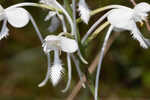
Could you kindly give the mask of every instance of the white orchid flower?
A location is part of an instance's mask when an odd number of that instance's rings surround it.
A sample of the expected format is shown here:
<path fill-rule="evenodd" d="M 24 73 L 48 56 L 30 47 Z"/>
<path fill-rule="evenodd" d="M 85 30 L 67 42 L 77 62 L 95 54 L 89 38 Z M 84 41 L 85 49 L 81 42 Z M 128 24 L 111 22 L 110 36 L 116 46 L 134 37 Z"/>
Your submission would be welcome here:
<path fill-rule="evenodd" d="M 52 67 L 48 69 L 50 70 L 49 71 L 46 76 L 45 80 L 41 83 L 39 84 L 39 88 L 40 87 L 44 86 L 47 82 L 49 78 L 50 78 L 53 85 L 54 86 L 56 86 L 60 80 L 63 72 L 64 72 L 64 70 L 62 66 L 61 67 L 61 62 L 59 56 L 59 51 L 62 51 L 68 53 L 73 53 L 77 51 L 78 50 L 78 46 L 75 40 L 67 38 L 67 37 L 62 36 L 62 34 L 61 34 L 57 36 L 55 35 L 50 35 L 46 37 L 44 42 L 43 45 L 43 49 L 45 53 L 50 53 L 48 52 L 54 51 L 55 55 L 54 53 L 54 63 Z M 68 59 L 69 61 L 69 66 L 71 66 L 70 59 Z"/>
<path fill-rule="evenodd" d="M 53 5 L 57 5 L 57 8 L 55 9 L 56 11 L 55 10 L 56 14 L 55 12 L 54 16 L 58 15 L 57 16 L 60 20 L 62 24 L 63 30 L 64 34 L 65 33 L 67 32 L 67 28 L 65 24 L 64 16 L 62 15 L 66 15 L 65 16 L 69 23 L 71 28 L 71 33 L 73 36 L 74 34 L 77 42 L 77 37 L 75 31 L 77 29 L 75 29 L 73 21 L 71 17 L 65 9 L 61 4 L 58 4 L 60 3 L 55 0 L 51 0 L 53 1 L 49 0 L 55 4 Z M 62 92 L 66 92 L 68 89 L 70 85 L 71 81 L 71 63 L 70 54 L 71 52 L 69 51 L 67 52 L 65 53 L 67 53 L 67 57 L 68 71 L 68 81 L 66 86 L 65 89 L 62 90 Z M 45 85 L 48 79 L 48 76 L 50 71 L 48 71 L 45 79 L 44 80 L 39 86 L 40 87 Z M 78 53 L 79 56 L 84 63 L 85 61 L 82 56 L 81 53 Z M 63 14 L 59 14 L 57 10 L 60 9 L 61 9 L 63 13 Z M 52 17 L 50 16 L 54 14 L 52 14 L 50 15 L 48 15 L 47 18 L 48 19 Z M 45 5 L 47 0 L 43 0 L 41 1 L 45 1 L 45 3 L 43 2 Z M 47 3 L 47 5 L 51 6 L 52 5 Z M 48 69 L 50 69 L 50 66 L 48 66 Z M 61 48 L 59 45 L 58 48 Z M 78 51 L 79 52 L 80 52 L 79 48 Z M 65 43 L 64 43 L 64 44 L 68 45 Z M 79 77 L 81 77 L 80 74 Z M 78 48 L 78 43 L 77 46 Z M 79 71 L 81 72 L 80 69 Z M 58 40 L 60 40 L 59 38 Z"/>
<path fill-rule="evenodd" d="M 13 27 L 20 28 L 24 27 L 29 21 L 30 19 L 32 23 L 39 38 L 42 44 L 43 42 L 43 38 L 34 20 L 30 14 L 23 8 L 20 7 L 27 6 L 39 6 L 35 3 L 19 3 L 21 4 L 17 4 L 9 7 L 5 9 L 3 9 L 0 5 L 0 21 L 3 20 L 4 20 L 3 23 L 2 29 L 0 35 L 0 39 L 2 39 L 2 38 L 7 36 L 8 35 L 8 31 L 9 31 L 6 24 L 7 24 L 8 21 Z M 45 54 L 47 55 L 48 65 L 49 66 L 48 69 L 48 74 L 51 72 L 49 72 L 50 70 L 51 63 L 50 59 L 50 55 L 49 53 Z M 57 67 L 53 68 L 52 66 L 52 68 L 54 72 L 52 73 L 55 73 L 56 69 L 55 71 L 55 68 L 57 69 L 58 66 L 60 68 L 60 65 L 56 64 L 56 65 L 53 66 L 57 66 Z M 59 78 L 57 79 L 56 77 L 56 81 L 53 81 L 53 84 L 56 84 Z M 52 75 L 51 77 L 52 79 L 54 75 L 55 77 L 55 74 L 51 74 Z M 61 68 L 60 72 L 62 73 L 63 71 Z M 46 76 L 49 77 L 49 75 Z M 56 60 L 55 62 L 57 62 Z M 57 77 L 59 77 L 58 75 Z"/>
<path fill-rule="evenodd" d="M 0 20 L 4 20 L 2 28 L 0 35 L 0 39 L 2 39 L 2 38 L 7 36 L 9 31 L 9 28 L 8 30 L 6 23 L 7 25 L 7 22 L 11 25 L 16 28 L 21 28 L 25 26 L 29 22 L 30 16 L 28 12 L 23 8 L 20 7 L 16 8 L 9 9 L 9 7 L 5 9 L 2 8 L 2 6 L 0 6 Z"/>
<path fill-rule="evenodd" d="M 95 86 L 95 100 L 97 100 L 98 93 L 99 79 L 100 71 L 102 63 L 103 57 L 104 57 L 104 53 L 106 46 L 108 40 L 112 31 L 118 29 L 122 31 L 126 30 L 131 32 L 132 37 L 138 41 L 142 47 L 148 49 L 146 48 L 150 47 L 150 40 L 149 40 L 142 35 L 136 24 L 136 22 L 138 22 L 142 23 L 143 20 L 146 20 L 147 15 L 148 17 L 148 12 L 150 12 L 150 5 L 144 2 L 137 4 L 133 9 L 123 6 L 111 6 L 107 8 L 109 8 L 113 7 L 115 8 L 109 11 L 100 18 L 98 20 L 89 30 L 83 38 L 82 43 L 86 40 L 86 39 L 97 26 L 106 18 L 108 19 L 108 21 L 111 25 L 106 35 L 104 42 L 102 46 L 102 50 L 101 50 L 99 62 L 97 72 Z"/>
<path fill-rule="evenodd" d="M 37 34 L 41 41 L 42 43 L 43 41 L 43 39 L 40 32 L 39 31 L 39 30 L 34 20 L 28 11 L 21 7 L 22 6 L 33 6 L 36 4 L 32 3 L 23 3 L 21 4 L 17 4 L 9 7 L 5 9 L 4 10 L 2 6 L 0 6 L 0 21 L 3 20 L 3 23 L 0 35 L 0 41 L 3 38 L 8 36 L 9 34 L 8 35 L 9 30 L 7 26 L 7 22 L 12 26 L 16 28 L 21 28 L 27 25 L 31 19 L 31 21 L 35 29 Z"/>
<path fill-rule="evenodd" d="M 134 9 L 128 9 L 130 8 L 124 9 L 115 9 L 111 10 L 109 14 L 108 15 L 108 20 L 112 26 L 113 25 L 115 28 L 123 30 L 127 30 L 131 32 L 131 36 L 132 35 L 134 39 L 138 40 L 140 44 L 143 48 L 148 48 L 150 45 L 150 41 L 143 36 L 140 32 L 136 24 L 136 22 L 141 22 L 141 24 L 143 20 L 146 20 L 146 17 L 149 15 L 147 14 L 150 10 L 150 5 L 146 3 L 139 3 L 141 4 L 137 4 Z"/>
<path fill-rule="evenodd" d="M 84 23 L 88 24 L 90 17 L 90 10 L 87 5 L 85 1 L 86 0 L 80 0 L 78 4 L 78 9 L 80 13 L 81 19 L 82 19 Z"/>
<path fill-rule="evenodd" d="M 66 18 L 68 21 L 70 25 L 71 29 L 71 34 L 75 35 L 76 42 L 78 40 L 77 37 L 77 35 L 75 31 L 77 29 L 75 29 L 73 21 L 71 17 L 64 7 L 58 2 L 56 1 L 58 0 L 48 0 L 50 1 L 54 3 L 54 5 L 55 5 L 60 9 L 61 9 L 63 13 L 66 17 Z M 83 63 L 87 64 L 87 61 L 83 58 L 81 54 L 80 49 L 78 49 L 78 55 Z M 41 0 L 44 1 L 46 1 L 42 3 L 45 3 L 47 0 Z M 46 4 L 49 5 L 51 6 L 51 4 Z M 56 9 L 57 11 L 57 8 Z"/>

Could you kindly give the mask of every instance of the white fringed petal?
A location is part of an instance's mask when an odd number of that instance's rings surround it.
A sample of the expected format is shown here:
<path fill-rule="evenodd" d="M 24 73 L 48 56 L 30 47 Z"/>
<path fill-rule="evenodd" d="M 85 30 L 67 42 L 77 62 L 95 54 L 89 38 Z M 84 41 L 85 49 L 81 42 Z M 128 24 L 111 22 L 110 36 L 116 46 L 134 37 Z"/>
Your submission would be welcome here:
<path fill-rule="evenodd" d="M 56 64 L 52 66 L 50 72 L 51 70 L 50 74 L 50 78 L 53 85 L 54 86 L 56 86 L 62 77 L 62 75 L 64 72 L 64 71 L 63 67 L 59 64 Z"/>
<path fill-rule="evenodd" d="M 20 28 L 24 27 L 26 24 L 27 26 L 27 24 L 29 21 L 29 14 L 25 9 L 21 8 L 12 8 L 14 9 L 9 9 L 5 11 L 7 19 L 8 19 L 8 21 L 13 27 Z"/>
<path fill-rule="evenodd" d="M 76 41 L 75 40 L 64 37 L 60 37 L 61 39 L 61 43 L 60 43 L 62 51 L 69 53 L 73 53 L 77 51 L 78 50 L 78 46 Z"/>
<path fill-rule="evenodd" d="M 149 4 L 145 2 L 142 2 L 138 4 L 134 7 L 134 11 L 135 10 L 138 12 L 144 12 L 145 13 L 150 12 L 150 5 Z"/>
<path fill-rule="evenodd" d="M 140 32 L 136 25 L 136 23 L 132 22 L 133 29 L 132 27 L 131 33 L 134 39 L 138 40 L 138 41 L 140 44 L 140 46 L 146 49 L 150 46 L 150 41 L 148 39 L 144 38 L 144 37 Z"/>
<path fill-rule="evenodd" d="M 81 19 L 82 19 L 84 23 L 88 24 L 88 22 L 90 18 L 90 10 L 87 5 L 85 1 L 86 0 L 80 0 L 78 6 L 80 7 L 78 9 L 80 13 Z"/>

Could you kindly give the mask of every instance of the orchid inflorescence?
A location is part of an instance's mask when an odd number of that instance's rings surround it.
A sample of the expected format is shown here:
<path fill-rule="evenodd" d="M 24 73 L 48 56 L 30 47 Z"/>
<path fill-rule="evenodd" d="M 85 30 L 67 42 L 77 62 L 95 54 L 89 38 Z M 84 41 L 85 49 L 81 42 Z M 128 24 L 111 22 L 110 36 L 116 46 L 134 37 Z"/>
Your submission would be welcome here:
<path fill-rule="evenodd" d="M 2 28 L 0 34 L 0 40 L 9 35 L 9 30 L 7 26 L 7 22 L 12 26 L 16 28 L 20 28 L 24 27 L 31 21 L 36 32 L 41 42 L 43 49 L 44 53 L 47 55 L 48 65 L 47 73 L 45 79 L 37 86 L 41 87 L 45 85 L 48 81 L 50 78 L 50 82 L 51 80 L 53 87 L 57 85 L 61 79 L 65 71 L 64 70 L 62 61 L 60 58 L 61 52 L 63 52 L 67 53 L 68 78 L 68 81 L 66 87 L 62 91 L 62 92 L 66 92 L 68 90 L 71 83 L 71 59 L 72 59 L 76 67 L 80 80 L 82 80 L 82 75 L 83 75 L 79 67 L 80 65 L 80 61 L 81 61 L 86 64 L 87 64 L 87 62 L 82 55 L 83 50 L 81 52 L 80 47 L 87 45 L 97 34 L 107 26 L 110 25 L 105 37 L 100 54 L 99 62 L 97 70 L 95 86 L 95 100 L 97 100 L 98 94 L 98 90 L 100 71 L 104 55 L 104 52 L 106 48 L 108 40 L 113 30 L 114 31 L 118 31 L 120 32 L 125 30 L 130 31 L 131 34 L 133 38 L 137 40 L 140 44 L 140 46 L 146 49 L 150 46 L 150 40 L 144 37 L 141 33 L 136 24 L 136 22 L 140 22 L 142 26 L 143 25 L 143 21 L 145 21 L 148 15 L 148 12 L 150 12 L 150 5 L 147 3 L 143 2 L 138 4 L 132 9 L 128 7 L 120 5 L 111 5 L 94 10 L 90 10 L 85 0 L 79 0 L 78 5 L 78 9 L 76 9 L 76 4 L 75 0 L 72 0 L 72 4 L 73 5 L 69 4 L 71 10 L 72 7 L 72 11 L 71 15 L 66 9 L 67 8 L 63 6 L 56 0 L 40 0 L 40 3 L 36 3 L 26 2 L 13 5 L 5 9 L 0 5 L 0 21 L 3 21 Z M 42 35 L 39 30 L 37 26 L 35 21 L 29 12 L 23 8 L 22 7 L 25 6 L 33 6 L 38 7 L 45 8 L 49 10 L 48 14 L 45 18 L 45 21 L 51 20 L 51 23 L 48 29 L 51 33 L 56 31 L 60 23 L 63 31 L 61 32 L 57 35 L 49 35 L 44 38 L 46 39 L 43 39 Z M 108 12 L 106 13 L 95 22 L 87 32 L 82 39 L 81 41 L 80 39 L 80 35 L 78 31 L 77 30 L 77 21 L 76 14 L 78 11 L 80 16 L 80 20 L 82 20 L 86 25 L 90 21 L 90 17 L 94 15 L 108 9 Z M 54 60 L 52 64 L 51 63 L 51 56 L 53 53 L 50 52 L 54 52 Z M 70 32 L 66 24 L 67 22 L 69 23 L 71 31 Z M 107 21 L 103 25 L 99 25 L 106 19 L 107 17 Z M 82 83 L 82 86 L 85 87 L 85 83 Z M 91 33 L 95 30 L 97 31 L 93 33 L 94 34 Z M 77 59 L 77 55 L 78 57 L 80 59 Z M 101 29 L 100 31 L 98 30 Z"/>

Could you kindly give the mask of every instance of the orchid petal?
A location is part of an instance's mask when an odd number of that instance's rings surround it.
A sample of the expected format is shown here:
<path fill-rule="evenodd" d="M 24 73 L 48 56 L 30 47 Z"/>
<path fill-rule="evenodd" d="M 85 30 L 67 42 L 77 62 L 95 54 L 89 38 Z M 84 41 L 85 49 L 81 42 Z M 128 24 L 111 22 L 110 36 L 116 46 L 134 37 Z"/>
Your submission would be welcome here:
<path fill-rule="evenodd" d="M 6 24 L 7 24 L 7 19 L 5 19 L 3 23 L 2 29 L 0 33 L 0 40 L 3 39 L 3 38 L 8 36 L 9 35 L 8 31 L 9 33 L 9 30 Z"/>
<path fill-rule="evenodd" d="M 45 78 L 38 86 L 38 87 L 42 87 L 45 86 L 48 81 L 50 74 L 50 70 L 48 70 L 48 71 Z"/>
<path fill-rule="evenodd" d="M 98 65 L 97 70 L 95 84 L 95 97 L 94 95 L 95 100 L 98 100 L 98 92 L 99 80 L 100 74 L 102 63 L 104 56 L 104 52 L 105 52 L 108 41 L 113 29 L 113 26 L 111 25 L 108 30 L 103 43 L 102 48 L 100 52 L 100 56 Z"/>
<path fill-rule="evenodd" d="M 134 7 L 134 11 L 135 10 L 138 12 L 146 12 L 144 13 L 150 12 L 150 5 L 149 4 L 145 2 L 142 2 L 138 4 Z"/>
<path fill-rule="evenodd" d="M 144 38 L 144 37 L 139 30 L 136 25 L 136 23 L 132 22 L 133 27 L 131 31 L 131 35 L 132 34 L 134 39 L 138 40 L 141 46 L 146 49 L 150 46 L 150 41 L 148 39 Z"/>
<path fill-rule="evenodd" d="M 50 74 L 51 66 L 51 65 L 50 52 L 49 54 L 48 52 L 47 57 L 48 67 L 46 76 L 44 80 L 38 85 L 38 87 L 42 87 L 48 82 Z"/>
<path fill-rule="evenodd" d="M 128 30 L 130 30 L 132 26 L 130 23 L 131 19 L 132 21 L 132 17 L 133 11 L 128 9 L 127 9 L 123 8 L 125 9 L 115 9 L 111 10 L 108 16 L 108 20 L 111 24 L 112 25 L 117 28 Z"/>
<path fill-rule="evenodd" d="M 69 53 L 72 53 L 77 51 L 78 50 L 78 46 L 76 41 L 75 40 L 64 37 L 60 37 L 61 39 L 61 43 L 60 43 L 62 51 Z"/>
<path fill-rule="evenodd" d="M 80 79 L 80 80 L 82 83 L 83 88 L 87 88 L 86 87 L 83 81 L 82 82 L 83 76 L 83 75 L 80 69 L 79 62 L 79 60 L 72 54 L 71 56 L 75 65 L 76 69 L 78 73 L 78 75 Z"/>
<path fill-rule="evenodd" d="M 71 78 L 72 74 L 71 69 L 71 60 L 70 55 L 71 54 L 67 53 L 67 57 L 68 69 L 68 81 L 66 86 L 65 89 L 62 90 L 62 92 L 66 92 L 68 90 L 71 83 Z"/>
<path fill-rule="evenodd" d="M 8 19 L 8 21 L 11 25 L 15 27 L 20 28 L 24 27 L 29 21 L 29 13 L 23 8 L 12 8 L 14 9 L 10 9 L 6 10 L 6 15 Z"/>
<path fill-rule="evenodd" d="M 60 49 L 59 44 L 60 44 L 60 40 L 58 36 L 52 35 L 50 35 L 46 37 L 44 42 L 42 46 L 45 53 L 46 52 L 47 53 L 51 51 L 52 50 L 56 49 Z"/>

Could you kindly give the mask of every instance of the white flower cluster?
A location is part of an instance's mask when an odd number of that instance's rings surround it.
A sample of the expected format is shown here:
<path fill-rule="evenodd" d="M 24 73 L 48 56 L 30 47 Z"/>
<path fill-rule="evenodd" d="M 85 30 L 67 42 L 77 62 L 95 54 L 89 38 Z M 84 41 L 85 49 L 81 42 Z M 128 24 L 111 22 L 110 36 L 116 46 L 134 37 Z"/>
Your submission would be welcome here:
<path fill-rule="evenodd" d="M 16 28 L 20 28 L 24 27 L 31 21 L 36 32 L 42 44 L 43 50 L 47 56 L 48 62 L 48 68 L 47 73 L 45 78 L 39 85 L 39 87 L 45 86 L 49 79 L 54 87 L 58 84 L 64 73 L 65 67 L 64 69 L 62 65 L 62 61 L 60 58 L 61 52 L 63 52 L 67 53 L 68 75 L 68 81 L 66 87 L 62 92 L 66 92 L 68 89 L 70 85 L 71 81 L 71 57 L 74 63 L 75 63 L 78 74 L 81 80 L 82 80 L 82 74 L 79 67 L 79 62 L 76 56 L 79 56 L 80 60 L 86 63 L 81 54 L 78 38 L 79 33 L 78 35 L 77 31 L 76 16 L 76 2 L 72 0 L 72 7 L 73 15 L 70 15 L 66 9 L 56 0 L 40 0 L 40 4 L 32 3 L 22 3 L 11 6 L 5 9 L 0 5 L 0 21 L 3 21 L 2 28 L 0 34 L 0 40 L 9 35 L 9 30 L 7 26 L 7 23 Z M 143 2 L 138 4 L 132 9 L 131 8 L 119 5 L 111 5 L 106 7 L 105 10 L 109 10 L 109 11 L 96 21 L 87 32 L 83 38 L 82 37 L 82 41 L 81 46 L 86 41 L 88 37 L 97 27 L 102 22 L 107 18 L 107 22 L 111 25 L 110 26 L 107 33 L 106 34 L 100 55 L 96 78 L 95 87 L 95 100 L 97 100 L 98 92 L 99 81 L 100 71 L 107 43 L 112 31 L 126 31 L 124 30 L 130 31 L 131 34 L 133 38 L 137 40 L 143 48 L 147 49 L 150 45 L 150 40 L 144 37 L 141 33 L 136 24 L 138 21 L 142 25 L 144 20 L 145 22 L 148 15 L 148 12 L 150 12 L 150 5 L 147 3 Z M 56 31 L 60 23 L 63 31 L 57 35 L 47 35 L 44 40 L 34 20 L 28 11 L 21 7 L 23 7 L 24 6 L 33 6 L 46 8 L 50 10 L 45 18 L 45 21 L 51 21 L 51 25 L 50 25 L 49 30 L 50 32 L 54 32 Z M 89 21 L 92 14 L 90 13 L 92 12 L 87 5 L 85 0 L 79 0 L 78 5 L 78 9 L 81 20 L 85 23 L 88 24 Z M 53 52 L 54 54 L 53 60 L 54 59 L 53 63 L 52 65 L 50 59 Z M 66 22 L 68 22 L 70 26 L 71 32 L 69 32 L 69 30 L 66 24 Z"/>

